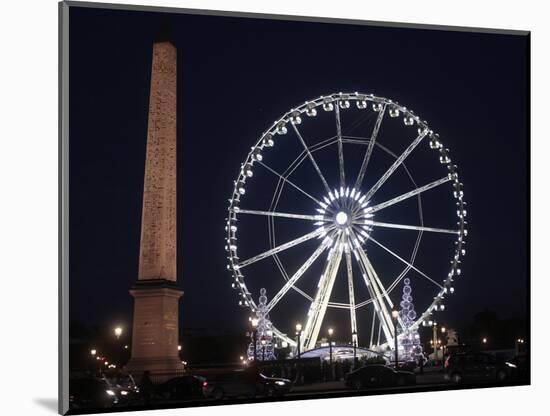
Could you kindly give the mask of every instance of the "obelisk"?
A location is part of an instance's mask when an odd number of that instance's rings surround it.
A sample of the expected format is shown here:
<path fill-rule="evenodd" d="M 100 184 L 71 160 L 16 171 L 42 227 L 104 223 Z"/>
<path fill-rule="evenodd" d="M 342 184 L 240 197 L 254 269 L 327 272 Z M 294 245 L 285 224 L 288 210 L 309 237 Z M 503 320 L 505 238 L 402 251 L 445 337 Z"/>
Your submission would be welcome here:
<path fill-rule="evenodd" d="M 165 25 L 156 37 L 153 48 L 144 182 L 138 279 L 130 291 L 134 299 L 133 329 L 131 358 L 127 366 L 129 370 L 137 374 L 147 370 L 151 372 L 170 372 L 182 369 L 178 348 L 178 308 L 179 300 L 183 293 L 176 284 L 176 170 L 176 62 L 177 52 L 175 46 L 170 42 L 168 29 Z"/>

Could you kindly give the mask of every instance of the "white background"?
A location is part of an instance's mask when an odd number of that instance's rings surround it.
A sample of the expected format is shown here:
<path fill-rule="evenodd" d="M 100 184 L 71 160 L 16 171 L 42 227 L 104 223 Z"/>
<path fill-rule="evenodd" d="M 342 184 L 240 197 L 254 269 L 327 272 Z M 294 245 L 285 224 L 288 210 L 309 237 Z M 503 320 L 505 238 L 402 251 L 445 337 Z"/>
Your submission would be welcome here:
<path fill-rule="evenodd" d="M 54 415 L 57 395 L 57 202 L 58 102 L 57 53 L 58 36 L 57 5 L 55 0 L 2 1 L 0 16 L 0 285 L 0 337 L 1 383 L 0 414 Z M 549 121 L 547 96 L 549 92 L 550 62 L 550 16 L 543 0 L 499 1 L 462 0 L 453 2 L 414 0 L 364 1 L 340 0 L 336 1 L 254 0 L 138 1 L 142 4 L 300 15 L 527 30 L 532 31 L 532 223 L 532 304 L 533 386 L 525 387 L 319 400 L 310 401 L 147 412 L 152 415 L 240 414 L 244 412 L 261 412 L 267 415 L 298 412 L 332 414 L 386 412 L 416 415 L 495 414 L 512 415 L 543 412 L 549 390 L 548 351 L 549 346 L 548 301 L 550 277 L 547 272 L 547 235 L 549 231 L 548 183 Z M 506 209 L 506 195 L 499 201 L 494 201 L 496 209 Z M 502 144 L 508 146 L 523 146 L 522 142 Z M 501 238 L 506 238 L 506 223 Z M 507 102 L 499 102 L 496 106 L 506 106 Z"/>

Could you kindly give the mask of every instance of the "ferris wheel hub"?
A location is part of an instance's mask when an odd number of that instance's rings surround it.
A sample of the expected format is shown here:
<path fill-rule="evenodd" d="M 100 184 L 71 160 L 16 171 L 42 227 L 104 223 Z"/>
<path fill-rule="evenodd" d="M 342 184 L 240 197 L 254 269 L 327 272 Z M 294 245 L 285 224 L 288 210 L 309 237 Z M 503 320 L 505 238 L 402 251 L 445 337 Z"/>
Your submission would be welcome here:
<path fill-rule="evenodd" d="M 346 212 L 342 211 L 341 211 L 337 213 L 335 217 L 335 220 L 337 224 L 343 226 L 348 224 L 349 220 L 348 214 Z"/>

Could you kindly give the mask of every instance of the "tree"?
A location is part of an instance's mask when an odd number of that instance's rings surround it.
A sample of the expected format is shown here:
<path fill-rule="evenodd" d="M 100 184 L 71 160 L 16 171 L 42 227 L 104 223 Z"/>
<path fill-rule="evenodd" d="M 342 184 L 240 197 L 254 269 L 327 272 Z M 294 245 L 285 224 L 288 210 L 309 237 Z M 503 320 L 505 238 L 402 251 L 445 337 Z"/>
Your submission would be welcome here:
<path fill-rule="evenodd" d="M 272 360 L 276 359 L 274 352 L 273 337 L 272 324 L 269 318 L 269 314 L 267 312 L 267 304 L 266 289 L 261 287 L 260 292 L 259 303 L 256 312 L 256 316 L 258 320 L 258 325 L 256 329 L 256 359 L 261 360 Z M 247 353 L 249 360 L 254 359 L 254 334 L 252 334 L 252 340 L 249 345 Z"/>
<path fill-rule="evenodd" d="M 409 330 L 415 321 L 417 316 L 414 307 L 412 293 L 412 289 L 410 285 L 410 279 L 405 278 L 404 283 L 402 299 L 400 303 L 401 309 L 399 314 L 402 324 L 402 328 L 401 333 L 405 334 L 399 339 L 399 347 L 398 345 L 400 359 L 405 362 L 410 361 L 417 361 L 421 358 L 423 350 L 421 344 L 420 337 L 417 330 Z"/>

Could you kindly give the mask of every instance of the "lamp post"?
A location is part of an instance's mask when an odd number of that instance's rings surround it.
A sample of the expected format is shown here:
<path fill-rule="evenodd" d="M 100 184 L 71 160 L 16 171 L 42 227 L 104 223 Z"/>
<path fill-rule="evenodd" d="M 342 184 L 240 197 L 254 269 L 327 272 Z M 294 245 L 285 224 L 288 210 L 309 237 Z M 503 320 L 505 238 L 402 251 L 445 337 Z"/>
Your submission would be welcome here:
<path fill-rule="evenodd" d="M 445 334 L 446 332 L 446 327 L 442 326 L 440 330 L 442 334 L 442 346 L 443 358 L 445 357 L 446 351 L 446 347 L 447 343 Z"/>
<path fill-rule="evenodd" d="M 356 367 L 357 355 L 357 333 L 355 330 L 352 334 L 353 350 L 353 369 L 357 368 Z"/>
<path fill-rule="evenodd" d="M 117 362 L 117 363 L 121 365 L 122 359 L 122 352 L 120 344 L 120 339 L 123 332 L 123 329 L 120 325 L 115 327 L 113 331 L 116 338 L 116 352 L 114 358 Z"/>
<path fill-rule="evenodd" d="M 265 361 L 265 349 L 267 342 L 263 336 L 260 342 L 261 342 L 262 347 L 262 361 Z"/>
<path fill-rule="evenodd" d="M 254 361 L 256 361 L 257 357 L 257 328 L 259 321 L 257 318 L 252 318 L 251 321 L 253 328 L 253 353 Z"/>
<path fill-rule="evenodd" d="M 301 344 L 301 337 L 302 325 L 299 323 L 297 323 L 295 329 L 296 327 L 297 345 L 297 358 L 300 359 L 301 351 L 300 352 Z"/>
<path fill-rule="evenodd" d="M 437 343 L 438 345 L 437 339 L 438 341 L 437 332 L 437 324 L 434 320 L 432 327 L 432 341 L 434 357 L 434 360 L 437 360 Z"/>
<path fill-rule="evenodd" d="M 98 351 L 94 348 L 90 350 L 90 353 L 92 357 L 92 359 L 97 360 L 100 358 L 96 356 L 97 352 Z"/>
<path fill-rule="evenodd" d="M 391 313 L 394 330 L 394 339 L 395 361 L 395 368 L 397 371 L 398 367 L 398 344 L 397 329 L 397 325 L 399 314 L 399 310 L 398 310 L 396 305 L 394 305 Z"/>
<path fill-rule="evenodd" d="M 331 328 L 328 329 L 329 341 L 329 364 L 331 379 L 332 379 L 333 358 L 332 351 L 332 341 L 333 329 Z"/>

